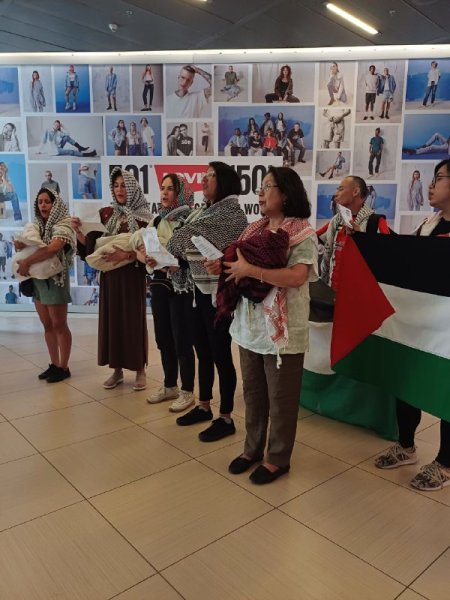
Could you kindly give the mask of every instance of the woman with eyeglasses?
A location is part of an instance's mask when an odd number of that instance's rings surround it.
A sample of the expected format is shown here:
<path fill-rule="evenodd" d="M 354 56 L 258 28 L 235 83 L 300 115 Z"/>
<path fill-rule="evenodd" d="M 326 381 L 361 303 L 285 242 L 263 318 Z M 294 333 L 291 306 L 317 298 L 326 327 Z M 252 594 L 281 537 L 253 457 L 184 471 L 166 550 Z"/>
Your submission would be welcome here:
<path fill-rule="evenodd" d="M 308 346 L 309 281 L 317 279 L 317 237 L 308 220 L 311 214 L 310 204 L 303 184 L 297 173 L 288 167 L 270 167 L 258 192 L 262 219 L 249 225 L 242 234 L 236 249 L 236 261 L 208 261 L 207 268 L 212 272 L 224 271 L 223 278 L 236 285 L 241 292 L 235 310 L 230 332 L 239 349 L 246 411 L 246 437 L 243 452 L 229 464 L 229 471 L 233 474 L 243 473 L 256 463 L 262 462 L 249 476 L 254 484 L 268 484 L 289 471 L 296 433 L 304 354 Z M 284 262 L 282 267 L 277 267 L 273 257 L 279 254 L 276 250 L 277 237 L 284 245 Z M 222 296 L 218 296 L 219 311 L 221 307 Z M 275 252 L 269 252 L 270 247 L 275 247 Z"/>
<path fill-rule="evenodd" d="M 221 252 L 231 243 L 238 238 L 247 225 L 247 220 L 240 206 L 238 197 L 241 192 L 240 178 L 232 167 L 222 162 L 215 161 L 210 163 L 203 179 L 203 191 L 206 207 L 192 213 L 181 228 L 175 231 L 167 245 L 169 252 L 183 261 L 187 261 L 194 286 L 195 305 L 193 311 L 194 345 L 198 359 L 199 395 L 199 404 L 186 414 L 178 418 L 176 422 L 182 427 L 212 420 L 213 416 L 210 404 L 213 397 L 214 365 L 219 375 L 220 403 L 219 415 L 206 430 L 199 433 L 200 441 L 209 442 L 218 440 L 235 433 L 235 427 L 231 416 L 237 379 L 231 352 L 230 319 L 222 319 L 216 323 L 216 312 L 215 299 L 219 277 L 206 271 L 205 259 L 191 240 L 192 236 L 203 236 Z"/>
<path fill-rule="evenodd" d="M 397 419 L 399 431 L 398 442 L 375 459 L 375 466 L 381 469 L 392 469 L 407 465 L 416 464 L 418 460 L 417 449 L 415 445 L 415 432 L 421 420 L 421 410 L 397 398 Z M 450 158 L 442 161 L 435 167 L 433 179 L 429 187 L 428 194 L 430 206 L 438 211 L 426 219 L 418 229 L 416 234 L 422 236 L 433 236 L 450 237 Z M 440 448 L 434 461 L 423 466 L 410 482 L 411 486 L 422 491 L 436 491 L 450 485 L 450 422 L 441 419 L 440 426 Z"/>

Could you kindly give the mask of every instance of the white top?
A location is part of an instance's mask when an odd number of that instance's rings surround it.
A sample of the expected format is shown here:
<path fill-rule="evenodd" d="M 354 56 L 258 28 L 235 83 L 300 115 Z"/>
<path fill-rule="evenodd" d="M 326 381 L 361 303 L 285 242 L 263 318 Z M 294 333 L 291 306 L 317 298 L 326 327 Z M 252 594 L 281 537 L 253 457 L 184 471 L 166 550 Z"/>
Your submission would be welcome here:
<path fill-rule="evenodd" d="M 440 77 L 440 73 L 439 68 L 431 68 L 428 72 L 428 86 L 431 86 L 434 81 L 435 86 L 437 84 Z"/>
<path fill-rule="evenodd" d="M 178 96 L 175 92 L 167 96 L 166 101 L 166 116 L 169 117 L 192 118 L 202 118 L 211 117 L 211 107 L 208 99 L 206 98 L 204 90 L 197 92 L 189 92 L 182 97 Z"/>
<path fill-rule="evenodd" d="M 140 131 L 143 143 L 147 143 L 148 147 L 152 147 L 154 146 L 154 142 L 152 138 L 156 135 L 152 128 L 148 125 L 146 127 L 142 127 Z"/>
<path fill-rule="evenodd" d="M 96 178 L 96 167 L 86 163 L 80 165 L 80 175 L 83 175 L 89 178 L 94 179 Z"/>
<path fill-rule="evenodd" d="M 311 265 L 308 280 L 300 287 L 287 289 L 288 343 L 285 348 L 280 349 L 280 354 L 295 354 L 305 352 L 308 348 L 309 337 L 308 332 L 309 306 L 309 281 L 317 280 L 318 267 L 317 262 L 317 244 L 312 236 L 290 249 L 288 267 L 300 263 Z M 277 348 L 270 337 L 262 303 L 255 304 L 242 296 L 238 303 L 230 329 L 230 333 L 234 342 L 246 349 L 259 354 L 277 354 Z"/>
<path fill-rule="evenodd" d="M 368 93 L 376 93 L 377 89 L 378 75 L 374 74 L 367 73 L 364 78 L 365 85 L 367 94 Z"/>

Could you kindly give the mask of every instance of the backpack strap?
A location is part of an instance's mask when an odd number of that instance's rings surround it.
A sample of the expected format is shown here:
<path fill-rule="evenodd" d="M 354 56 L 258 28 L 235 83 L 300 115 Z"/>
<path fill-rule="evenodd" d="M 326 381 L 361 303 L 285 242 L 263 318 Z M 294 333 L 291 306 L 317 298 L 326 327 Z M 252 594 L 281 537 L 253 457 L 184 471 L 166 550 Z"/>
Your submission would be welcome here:
<path fill-rule="evenodd" d="M 385 215 L 378 214 L 376 213 L 372 213 L 369 217 L 367 222 L 366 233 L 378 233 L 379 223 L 381 219 L 385 219 Z"/>

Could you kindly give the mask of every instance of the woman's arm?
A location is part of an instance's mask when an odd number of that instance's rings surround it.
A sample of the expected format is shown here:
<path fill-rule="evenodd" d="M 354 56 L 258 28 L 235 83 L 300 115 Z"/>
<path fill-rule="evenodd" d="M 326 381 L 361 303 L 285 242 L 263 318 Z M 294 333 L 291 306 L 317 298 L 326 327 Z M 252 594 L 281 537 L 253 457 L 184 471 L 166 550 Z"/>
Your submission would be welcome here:
<path fill-rule="evenodd" d="M 31 265 L 36 263 L 41 262 L 53 256 L 65 246 L 67 242 L 61 239 L 53 239 L 47 246 L 40 248 L 35 252 L 31 255 L 25 259 L 21 260 L 17 262 L 18 266 L 18 273 L 23 276 L 29 276 L 29 270 Z"/>
<path fill-rule="evenodd" d="M 258 280 L 278 287 L 289 288 L 294 288 L 299 287 L 304 284 L 308 277 L 311 265 L 308 264 L 298 263 L 290 267 L 275 269 L 265 269 L 248 263 L 238 248 L 237 251 L 238 260 L 234 262 L 224 262 L 223 264 L 225 273 L 229 275 L 226 281 L 234 279 L 238 283 L 243 277 L 250 277 Z"/>

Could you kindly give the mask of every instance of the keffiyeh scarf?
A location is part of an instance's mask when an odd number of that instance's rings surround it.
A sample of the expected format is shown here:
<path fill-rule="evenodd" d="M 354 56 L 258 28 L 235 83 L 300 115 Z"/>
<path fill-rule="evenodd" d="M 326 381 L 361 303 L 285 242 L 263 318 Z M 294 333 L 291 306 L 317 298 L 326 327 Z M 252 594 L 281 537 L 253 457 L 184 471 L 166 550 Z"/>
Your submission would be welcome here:
<path fill-rule="evenodd" d="M 344 222 L 340 213 L 338 212 L 334 218 L 330 221 L 326 234 L 326 238 L 323 253 L 323 258 L 321 268 L 321 277 L 326 283 L 331 284 L 332 275 L 336 262 L 336 236 L 340 229 L 345 226 Z M 360 225 L 362 230 L 365 230 L 364 224 L 366 224 L 370 215 L 375 211 L 364 203 L 353 221 L 358 225 Z"/>
<path fill-rule="evenodd" d="M 200 211 L 193 211 L 183 227 L 175 231 L 166 248 L 175 256 L 188 261 L 191 275 L 194 283 L 202 293 L 211 294 L 216 292 L 219 277 L 208 274 L 204 266 L 204 258 L 191 241 L 192 236 L 202 235 L 222 252 L 232 241 L 237 240 L 247 225 L 247 220 L 244 213 L 240 207 L 238 197 L 233 195 L 225 198 Z"/>
<path fill-rule="evenodd" d="M 128 225 L 128 232 L 133 233 L 140 228 L 138 221 L 149 223 L 153 218 L 150 207 L 140 186 L 133 175 L 129 171 L 116 167 L 112 172 L 110 178 L 110 188 L 113 200 L 111 204 L 114 212 L 105 224 L 109 234 L 114 235 L 118 234 L 122 223 L 122 219 L 125 215 Z M 119 174 L 123 176 L 127 194 L 127 200 L 125 204 L 119 204 L 115 198 L 113 186 L 113 179 Z"/>
<path fill-rule="evenodd" d="M 63 240 L 71 249 L 65 252 L 64 247 L 56 253 L 63 266 L 63 270 L 52 278 L 57 286 L 64 286 L 66 273 L 71 264 L 76 247 L 76 235 L 71 225 L 71 221 L 69 212 L 63 200 L 56 192 L 52 191 L 49 195 L 53 194 L 55 198 L 47 222 L 42 218 L 38 206 L 38 193 L 34 205 L 34 223 L 39 227 L 39 234 L 42 240 L 45 244 L 49 244 L 53 239 Z"/>

